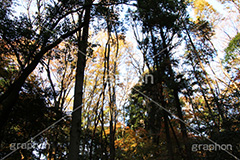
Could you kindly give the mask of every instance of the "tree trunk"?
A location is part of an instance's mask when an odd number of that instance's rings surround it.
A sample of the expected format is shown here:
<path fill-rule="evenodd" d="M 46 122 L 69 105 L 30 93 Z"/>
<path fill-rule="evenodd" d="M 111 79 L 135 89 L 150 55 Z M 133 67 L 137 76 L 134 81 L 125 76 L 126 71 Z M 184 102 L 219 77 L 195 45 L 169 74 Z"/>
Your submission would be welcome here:
<path fill-rule="evenodd" d="M 175 77 L 174 72 L 171 65 L 171 60 L 169 54 L 170 54 L 168 50 L 164 50 L 164 52 L 166 56 L 166 68 L 168 68 L 168 70 L 170 77 L 169 79 L 172 84 L 171 86 L 168 86 L 173 89 L 173 93 L 175 104 L 177 110 L 177 114 L 180 119 L 184 121 L 182 111 L 181 105 L 178 93 L 179 91 L 179 89 L 175 81 Z M 189 160 L 191 159 L 191 151 L 189 147 L 188 140 L 187 132 L 186 127 L 186 126 L 181 120 L 180 125 L 181 131 L 183 139 L 183 142 L 185 146 L 186 154 L 186 159 Z M 163 32 L 162 28 L 160 33 L 163 41 L 163 44 L 164 48 L 167 48 L 167 45 L 165 37 L 163 33 Z"/>
<path fill-rule="evenodd" d="M 164 113 L 164 122 L 165 130 L 167 145 L 169 157 L 171 160 L 174 160 L 174 154 L 172 148 L 172 144 L 169 130 L 168 121 L 168 115 L 167 114 L 169 113 L 165 112 Z"/>
<path fill-rule="evenodd" d="M 91 6 L 92 2 L 93 1 L 89 0 L 85 2 L 88 4 L 85 10 L 84 22 L 85 24 L 83 27 L 82 33 L 80 29 L 79 31 L 79 35 L 78 39 L 79 43 L 79 47 L 77 64 L 76 77 L 75 85 L 74 98 L 74 104 L 73 108 L 74 112 L 72 114 L 72 123 L 70 137 L 70 142 L 68 159 L 71 160 L 78 160 L 79 158 L 79 151 L 81 136 L 82 113 L 82 100 L 83 90 L 84 76 L 84 72 L 86 64 L 86 54 L 88 37 L 90 18 Z"/>

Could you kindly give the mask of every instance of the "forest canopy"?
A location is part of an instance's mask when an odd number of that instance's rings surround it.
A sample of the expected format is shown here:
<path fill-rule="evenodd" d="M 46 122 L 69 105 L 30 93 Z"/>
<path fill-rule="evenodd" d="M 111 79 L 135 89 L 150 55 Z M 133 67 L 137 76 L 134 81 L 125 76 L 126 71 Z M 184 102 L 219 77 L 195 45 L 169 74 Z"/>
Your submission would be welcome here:
<path fill-rule="evenodd" d="M 213 160 L 240 159 L 240 26 L 240 0 L 148 0 L 78 0 L 0 0 L 0 138 L 0 156 L 2 160 L 23 159 L 59 159 L 77 160 L 81 159 L 92 160 L 98 159 L 123 160 L 133 159 L 146 160 L 182 160 L 205 159 Z"/>

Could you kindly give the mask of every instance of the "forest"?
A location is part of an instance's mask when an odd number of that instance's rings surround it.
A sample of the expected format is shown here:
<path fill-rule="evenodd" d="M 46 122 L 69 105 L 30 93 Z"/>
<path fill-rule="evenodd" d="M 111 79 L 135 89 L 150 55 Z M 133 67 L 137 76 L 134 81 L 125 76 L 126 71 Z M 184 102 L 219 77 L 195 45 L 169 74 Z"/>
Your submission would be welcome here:
<path fill-rule="evenodd" d="M 180 160 L 240 160 L 240 0 L 0 0 L 0 146 L 0 160 Z"/>

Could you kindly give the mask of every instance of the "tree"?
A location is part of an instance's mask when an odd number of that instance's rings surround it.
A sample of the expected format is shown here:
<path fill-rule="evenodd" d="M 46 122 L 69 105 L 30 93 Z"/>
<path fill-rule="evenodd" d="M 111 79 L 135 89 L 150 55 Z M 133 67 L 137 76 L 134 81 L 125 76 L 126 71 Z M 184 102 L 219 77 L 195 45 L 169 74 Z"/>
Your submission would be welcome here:
<path fill-rule="evenodd" d="M 173 69 L 172 65 L 176 65 L 176 61 L 172 57 L 172 49 L 178 44 L 173 44 L 173 39 L 177 36 L 181 37 L 181 33 L 182 21 L 186 21 L 186 6 L 184 1 L 179 2 L 169 1 L 164 2 L 160 1 L 154 1 L 148 2 L 138 1 L 138 9 L 134 18 L 139 16 L 138 20 L 142 23 L 142 31 L 144 35 L 144 39 L 141 41 L 137 40 L 139 43 L 140 49 L 142 49 L 145 62 L 147 65 L 149 70 L 149 74 L 153 74 L 156 87 L 151 89 L 153 91 L 157 93 L 156 95 L 150 96 L 153 100 L 157 102 L 159 101 L 162 107 L 167 108 L 171 105 L 170 101 L 166 101 L 165 95 L 167 97 L 169 93 L 174 97 L 172 105 L 176 106 L 177 114 L 180 119 L 183 119 L 183 114 L 181 108 L 181 104 L 179 99 L 179 95 L 180 89 L 176 80 L 177 79 Z M 171 140 L 169 134 L 168 113 L 163 110 L 163 116 L 168 148 L 169 154 L 171 157 L 171 159 L 174 159 L 172 152 L 171 144 Z M 187 141 L 187 136 L 186 127 L 184 123 L 180 122 L 181 129 L 186 149 L 187 156 L 186 157 L 190 158 L 190 152 Z M 150 113 L 154 113 L 149 117 L 154 117 L 154 114 L 157 114 L 156 110 L 160 107 L 152 105 L 155 107 L 152 107 Z M 155 139 L 155 143 L 158 143 L 156 136 Z M 153 124 L 155 123 L 149 122 Z"/>
<path fill-rule="evenodd" d="M 49 100 L 50 106 L 54 112 L 55 120 L 61 120 L 62 117 L 66 117 L 63 119 L 57 125 L 46 133 L 47 141 L 50 146 L 48 149 L 48 159 L 54 158 L 55 159 L 60 157 L 66 159 L 67 155 L 63 153 L 67 151 L 70 128 L 70 118 L 64 114 L 69 110 L 72 103 L 72 96 L 70 93 L 73 88 L 74 83 L 76 60 L 76 52 L 77 48 L 72 41 L 63 41 L 60 45 L 56 47 L 52 50 L 47 53 L 47 54 L 40 63 L 38 71 L 41 73 L 41 78 L 42 80 L 46 79 L 42 86 L 48 88 L 52 91 L 52 99 L 54 100 Z M 43 78 L 46 74 L 48 78 Z M 54 121 L 51 122 L 54 123 Z"/>
<path fill-rule="evenodd" d="M 239 112 L 239 35 L 238 31 L 239 7 L 239 1 L 219 1 L 224 8 L 225 12 L 221 14 L 211 1 L 203 0 L 152 0 L 148 1 L 106 0 L 97 1 L 89 0 L 82 2 L 70 0 L 36 1 L 24 1 L 22 5 L 26 12 L 15 15 L 16 1 L 8 1 L 4 0 L 0 2 L 1 7 L 0 14 L 0 81 L 0 109 L 2 158 L 10 152 L 9 142 L 35 142 L 39 146 L 30 150 L 18 149 L 8 159 L 39 159 L 43 157 L 49 159 L 161 159 L 212 159 L 216 158 L 221 159 L 238 156 Z M 233 151 L 207 151 L 203 149 L 192 153 L 190 145 L 207 144 L 211 142 L 232 144 Z M 136 40 L 136 45 L 127 31 L 131 26 Z M 216 45 L 216 39 L 222 35 L 226 36 L 222 39 L 227 41 Z M 190 18 L 187 12 L 189 7 L 190 11 L 195 11 L 196 15 Z M 122 17 L 127 14 L 125 22 Z M 235 15 L 227 18 L 227 14 Z M 219 27 L 218 23 L 226 25 Z M 130 25 L 125 27 L 126 21 Z M 222 52 L 224 59 L 220 59 Z"/>
<path fill-rule="evenodd" d="M 24 83 L 27 78 L 32 72 L 34 70 L 45 54 L 59 44 L 62 40 L 71 36 L 75 33 L 82 27 L 84 23 L 76 27 L 70 23 L 68 18 L 71 14 L 81 10 L 82 6 L 75 1 L 71 1 L 67 4 L 63 1 L 56 2 L 45 4 L 45 10 L 43 7 L 42 1 L 37 1 L 38 8 L 35 17 L 28 15 L 23 15 L 18 18 L 17 17 L 11 18 L 13 12 L 11 8 L 13 4 L 12 1 L 1 1 L 1 13 L 2 15 L 0 20 L 2 25 L 0 29 L 1 39 L 7 43 L 8 47 L 4 47 L 5 52 L 10 52 L 12 51 L 18 62 L 19 67 L 18 71 L 17 76 L 5 92 L 1 95 L 0 99 L 1 105 L 1 122 L 0 126 L 2 129 L 7 120 L 12 108 L 16 102 L 19 93 Z"/>
<path fill-rule="evenodd" d="M 79 15 L 79 26 L 83 25 L 82 24 L 80 20 L 83 18 L 85 23 L 82 29 L 78 30 L 78 47 L 79 45 L 78 52 L 78 57 L 76 71 L 75 86 L 74 97 L 74 101 L 72 117 L 72 122 L 70 136 L 70 142 L 68 159 L 71 160 L 75 160 L 79 159 L 79 148 L 81 135 L 82 115 L 82 97 L 83 93 L 84 73 L 86 63 L 87 47 L 88 40 L 89 26 L 91 15 L 91 6 L 93 2 L 92 0 L 89 0 L 85 2 L 87 6 L 85 9 L 85 14 L 83 15 Z"/>
<path fill-rule="evenodd" d="M 23 143 L 23 144 L 50 125 L 53 120 L 58 117 L 53 116 L 55 112 L 50 106 L 48 99 L 52 97 L 51 90 L 48 88 L 43 89 L 40 82 L 36 75 L 31 74 L 31 75 L 27 80 L 23 87 L 23 91 L 20 92 L 19 98 L 11 113 L 9 118 L 7 124 L 1 132 L 1 139 L 2 137 L 1 146 L 1 156 L 2 158 L 15 149 L 17 149 L 17 143 Z M 47 155 L 48 150 L 47 146 L 40 148 L 34 146 L 34 148 L 22 149 L 21 148 L 11 156 L 15 158 L 15 159 L 19 159 L 23 157 L 33 158 L 38 156 L 33 154 L 33 151 L 40 154 Z M 31 141 L 39 145 L 44 144 L 46 141 L 47 143 L 45 135 L 41 135 Z"/>
<path fill-rule="evenodd" d="M 228 72 L 232 71 L 232 74 L 230 74 L 234 76 L 231 78 L 235 81 L 238 81 L 240 77 L 239 78 L 240 74 L 240 71 L 238 67 L 237 66 L 239 63 L 240 59 L 239 55 L 240 41 L 240 34 L 237 34 L 229 43 L 228 47 L 225 49 L 226 55 L 225 53 L 224 61 L 226 65 L 226 68 Z"/>

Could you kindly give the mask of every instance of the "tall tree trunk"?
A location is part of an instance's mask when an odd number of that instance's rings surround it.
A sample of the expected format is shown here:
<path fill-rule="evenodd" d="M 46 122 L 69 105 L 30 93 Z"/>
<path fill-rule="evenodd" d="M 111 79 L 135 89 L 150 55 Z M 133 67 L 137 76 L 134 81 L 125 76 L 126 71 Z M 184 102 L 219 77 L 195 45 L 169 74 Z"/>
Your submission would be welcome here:
<path fill-rule="evenodd" d="M 183 155 L 182 149 L 180 145 L 179 141 L 175 132 L 170 120 L 169 119 L 168 117 L 168 122 L 171 129 L 174 137 L 176 141 L 178 148 L 179 153 L 182 157 L 183 159 L 184 157 L 184 153 Z"/>
<path fill-rule="evenodd" d="M 168 73 L 169 71 L 170 78 L 169 78 L 171 83 L 173 83 L 168 87 L 173 89 L 173 93 L 175 104 L 177 110 L 177 114 L 180 119 L 184 121 L 182 111 L 181 105 L 178 93 L 179 91 L 179 89 L 175 81 L 175 77 L 174 72 L 171 65 L 170 52 L 168 50 L 164 50 L 164 51 L 166 58 L 166 68 L 168 68 Z M 189 160 L 191 159 L 191 151 L 189 147 L 186 126 L 183 122 L 180 122 L 181 131 L 183 139 L 183 142 L 185 146 L 186 154 L 186 159 Z M 166 48 L 167 48 L 166 38 L 165 37 L 163 33 L 164 33 L 162 29 L 161 27 L 160 34 L 163 41 L 163 47 Z"/>
<path fill-rule="evenodd" d="M 109 101 L 109 108 L 110 106 L 109 113 L 109 121 L 110 137 L 110 141 L 109 145 L 110 151 L 110 160 L 114 160 L 115 159 L 115 155 L 114 140 L 114 131 L 113 127 L 114 117 L 113 113 L 114 109 L 114 102 L 112 94 L 113 94 L 111 89 L 112 89 L 110 78 L 110 65 L 109 67 L 110 63 L 109 61 L 110 57 L 110 44 L 108 44 L 108 48 L 107 61 L 107 73 L 108 79 L 107 77 L 108 87 Z"/>
<path fill-rule="evenodd" d="M 86 3 L 87 5 L 85 11 L 84 21 L 85 25 L 84 25 L 82 30 L 79 30 L 78 44 L 79 46 L 78 56 L 76 74 L 75 86 L 74 97 L 74 104 L 73 108 L 74 112 L 72 114 L 72 123 L 70 137 L 70 142 L 68 159 L 71 160 L 78 160 L 79 158 L 79 151 L 81 136 L 82 113 L 82 102 L 83 90 L 84 76 L 84 72 L 86 64 L 86 54 L 88 38 L 89 30 L 90 16 L 92 0 L 87 0 Z"/>
<path fill-rule="evenodd" d="M 111 105 L 109 106 L 111 107 L 110 110 L 110 160 L 114 160 L 115 158 L 115 145 L 114 140 L 115 140 L 116 122 L 116 110 L 115 112 L 116 104 L 116 78 L 117 64 L 117 60 L 119 48 L 119 46 L 118 35 L 115 27 L 114 25 L 114 29 L 116 38 L 117 46 L 115 55 L 114 60 L 113 77 L 112 94 L 109 92 L 111 97 L 113 97 L 110 100 Z M 109 70 L 109 66 L 108 64 L 108 68 Z M 113 124 L 114 122 L 114 126 L 113 128 Z M 109 59 L 109 54 L 108 57 Z M 110 88 L 110 85 L 109 86 Z"/>
<path fill-rule="evenodd" d="M 165 112 L 164 113 L 164 122 L 165 130 L 167 145 L 169 157 L 171 157 L 171 160 L 174 160 L 174 154 L 172 148 L 172 144 L 169 130 L 168 121 L 168 115 L 167 114 L 169 113 Z"/>
<path fill-rule="evenodd" d="M 191 160 L 191 151 L 189 145 L 187 132 L 186 125 L 182 122 L 180 122 L 181 132 L 182 132 L 183 142 L 185 146 L 186 156 L 186 160 Z M 182 120 L 184 120 L 183 117 L 182 110 L 179 97 L 178 94 L 178 92 L 175 88 L 174 91 L 174 97 L 176 102 L 177 112 L 178 117 Z"/>

